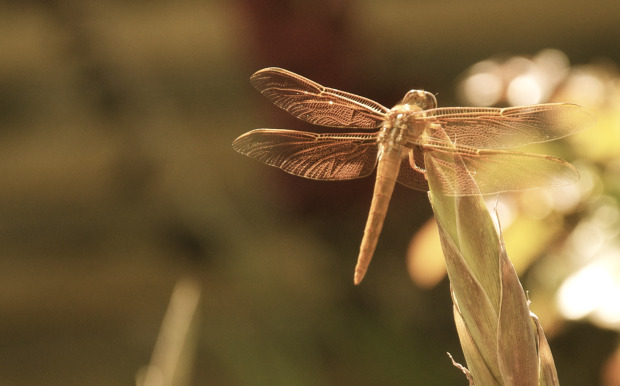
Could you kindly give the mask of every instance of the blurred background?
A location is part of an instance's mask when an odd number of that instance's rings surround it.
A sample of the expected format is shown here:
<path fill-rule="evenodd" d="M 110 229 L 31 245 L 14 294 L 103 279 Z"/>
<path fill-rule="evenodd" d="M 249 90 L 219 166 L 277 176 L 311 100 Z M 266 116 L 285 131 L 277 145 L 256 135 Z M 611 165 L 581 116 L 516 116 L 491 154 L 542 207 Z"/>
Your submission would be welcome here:
<path fill-rule="evenodd" d="M 319 131 L 279 110 L 250 86 L 249 75 L 267 65 L 287 68 L 320 83 L 362 95 L 391 108 L 412 87 L 435 92 L 440 105 L 508 105 L 559 101 L 580 103 L 597 116 L 597 126 L 574 136 L 534 149 L 572 161 L 583 177 L 576 186 L 492 198 L 499 208 L 508 251 L 546 331 L 562 385 L 620 385 L 620 238 L 620 154 L 620 85 L 616 63 L 620 62 L 620 2 L 600 1 L 594 7 L 577 0 L 504 2 L 488 1 L 274 1 L 136 1 L 0 1 L 0 385 L 96 385 L 163 384 L 167 371 L 175 373 L 174 384 L 287 385 L 399 384 L 440 385 L 467 384 L 463 375 L 451 363 L 445 352 L 464 362 L 453 321 L 449 289 L 426 195 L 400 186 L 396 189 L 374 259 L 362 285 L 352 286 L 353 270 L 371 198 L 374 178 L 340 182 L 306 181 L 233 152 L 231 142 L 253 128 L 269 127 Z"/>

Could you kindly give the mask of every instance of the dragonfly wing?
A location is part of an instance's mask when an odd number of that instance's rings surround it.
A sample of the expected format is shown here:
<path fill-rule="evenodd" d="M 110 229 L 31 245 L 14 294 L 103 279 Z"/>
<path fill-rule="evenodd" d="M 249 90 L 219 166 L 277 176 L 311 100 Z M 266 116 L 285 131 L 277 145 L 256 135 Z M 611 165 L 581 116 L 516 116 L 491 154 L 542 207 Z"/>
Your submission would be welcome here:
<path fill-rule="evenodd" d="M 377 160 L 377 151 L 376 134 L 318 134 L 291 130 L 257 129 L 244 134 L 236 139 L 233 143 L 233 148 L 239 152 L 272 166 L 278 167 L 289 173 L 310 179 L 325 180 L 341 180 L 352 179 L 367 176 L 374 170 Z"/>
<path fill-rule="evenodd" d="M 579 177 L 577 170 L 568 162 L 552 156 L 513 152 L 498 150 L 481 150 L 448 152 L 435 149 L 426 150 L 426 159 L 427 173 L 434 173 L 434 177 L 440 190 L 446 195 L 457 195 L 494 194 L 504 192 L 526 190 L 567 185 L 578 181 Z"/>
<path fill-rule="evenodd" d="M 253 85 L 257 89 L 271 101 L 279 107 L 287 111 L 295 117 L 313 124 L 330 127 L 372 129 L 379 127 L 384 120 L 384 116 L 389 110 L 383 106 L 369 99 L 339 90 L 325 87 L 302 76 L 280 68 L 265 68 L 253 74 L 250 80 Z"/>
<path fill-rule="evenodd" d="M 409 150 L 407 157 L 403 158 L 401 162 L 401 165 L 397 180 L 401 184 L 412 189 L 424 191 L 428 191 L 428 184 L 423 171 L 425 167 L 423 155 L 424 155 L 420 146 L 416 146 L 417 148 Z"/>
<path fill-rule="evenodd" d="M 577 105 L 559 103 L 503 108 L 451 107 L 427 110 L 418 113 L 419 119 L 440 125 L 444 132 L 454 144 L 486 149 L 516 147 L 532 143 L 549 141 L 579 132 L 595 123 L 595 117 Z M 430 132 L 434 126 L 439 127 L 435 125 L 429 125 Z M 430 137 L 436 136 L 432 131 Z"/>

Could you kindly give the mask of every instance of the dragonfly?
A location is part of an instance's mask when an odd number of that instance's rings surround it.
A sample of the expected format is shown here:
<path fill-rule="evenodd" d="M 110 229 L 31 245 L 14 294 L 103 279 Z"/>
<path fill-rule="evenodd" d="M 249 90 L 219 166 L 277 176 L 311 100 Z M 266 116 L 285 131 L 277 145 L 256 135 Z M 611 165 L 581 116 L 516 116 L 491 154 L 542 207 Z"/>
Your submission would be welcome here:
<path fill-rule="evenodd" d="M 593 123 L 593 116 L 576 104 L 554 103 L 502 108 L 480 107 L 437 107 L 437 100 L 432 93 L 422 90 L 410 90 L 397 105 L 390 109 L 368 98 L 324 86 L 283 68 L 271 67 L 257 71 L 249 78 L 254 87 L 276 105 L 297 118 L 315 125 L 339 129 L 330 134 L 280 129 L 258 129 L 247 132 L 233 141 L 233 148 L 238 152 L 294 175 L 315 180 L 348 180 L 368 176 L 377 168 L 373 195 L 354 274 L 355 286 L 362 281 L 376 248 L 396 182 L 416 190 L 429 191 L 427 173 L 432 172 L 440 193 L 451 196 L 489 194 L 566 185 L 576 182 L 579 176 L 575 168 L 566 161 L 552 156 L 518 152 L 511 149 L 529 144 L 554 140 L 580 131 Z M 432 162 L 432 170 L 425 167 Z"/>

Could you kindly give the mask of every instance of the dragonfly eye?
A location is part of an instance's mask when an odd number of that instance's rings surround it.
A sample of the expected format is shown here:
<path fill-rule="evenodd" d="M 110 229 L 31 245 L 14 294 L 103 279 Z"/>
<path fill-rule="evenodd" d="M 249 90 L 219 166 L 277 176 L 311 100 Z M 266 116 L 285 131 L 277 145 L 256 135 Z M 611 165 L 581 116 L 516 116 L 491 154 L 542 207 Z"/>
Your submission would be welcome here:
<path fill-rule="evenodd" d="M 410 90 L 403 99 L 402 104 L 416 105 L 417 106 L 424 110 L 435 108 L 437 107 L 437 102 L 435 96 L 431 93 L 427 92 L 423 90 Z"/>

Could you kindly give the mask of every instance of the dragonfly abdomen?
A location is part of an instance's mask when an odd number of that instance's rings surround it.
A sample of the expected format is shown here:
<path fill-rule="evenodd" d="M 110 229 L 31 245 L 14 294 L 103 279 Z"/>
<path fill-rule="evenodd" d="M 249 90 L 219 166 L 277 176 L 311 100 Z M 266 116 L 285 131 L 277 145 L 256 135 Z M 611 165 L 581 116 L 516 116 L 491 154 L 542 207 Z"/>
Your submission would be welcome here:
<path fill-rule="evenodd" d="M 377 173 L 372 201 L 360 248 L 359 254 L 354 276 L 354 282 L 356 285 L 360 283 L 366 272 L 375 250 L 383 225 L 399 171 L 401 160 L 400 153 L 400 149 L 387 147 L 386 151 L 381 154 L 377 168 Z"/>

